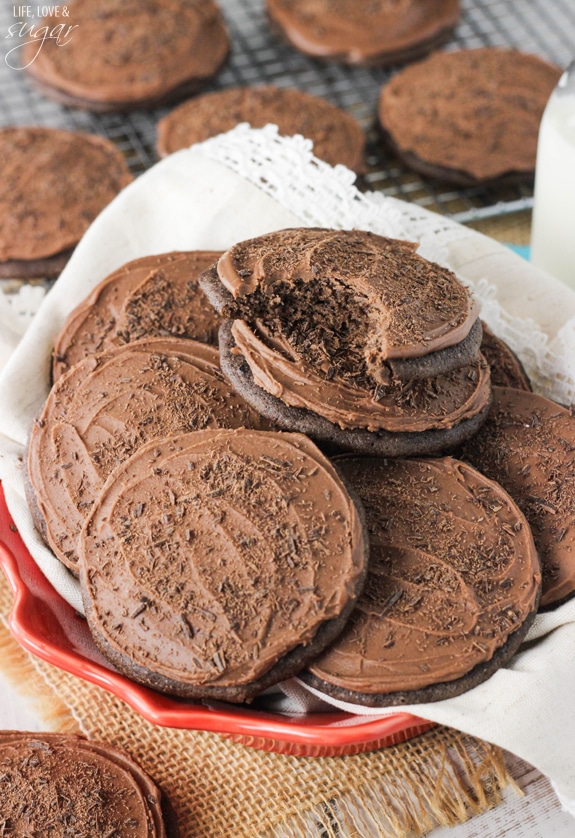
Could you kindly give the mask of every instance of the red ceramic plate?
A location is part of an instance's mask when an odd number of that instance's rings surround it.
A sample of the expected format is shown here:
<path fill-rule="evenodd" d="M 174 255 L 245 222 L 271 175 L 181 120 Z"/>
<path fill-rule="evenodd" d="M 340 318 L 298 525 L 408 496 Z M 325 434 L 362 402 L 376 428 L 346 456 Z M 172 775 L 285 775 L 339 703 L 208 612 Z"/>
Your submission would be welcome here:
<path fill-rule="evenodd" d="M 0 562 L 14 594 L 14 602 L 9 617 L 10 630 L 17 641 L 27 650 L 53 665 L 110 691 L 152 723 L 169 727 L 211 731 L 259 749 L 300 756 L 332 756 L 373 750 L 411 738 L 431 728 L 434 724 L 401 711 L 382 719 L 364 719 L 341 712 L 311 713 L 305 716 L 291 716 L 220 703 L 210 705 L 179 700 L 156 692 L 133 682 L 109 667 L 95 647 L 85 620 L 59 595 L 39 570 L 15 528 L 5 503 L 4 494 L 0 484 Z"/>

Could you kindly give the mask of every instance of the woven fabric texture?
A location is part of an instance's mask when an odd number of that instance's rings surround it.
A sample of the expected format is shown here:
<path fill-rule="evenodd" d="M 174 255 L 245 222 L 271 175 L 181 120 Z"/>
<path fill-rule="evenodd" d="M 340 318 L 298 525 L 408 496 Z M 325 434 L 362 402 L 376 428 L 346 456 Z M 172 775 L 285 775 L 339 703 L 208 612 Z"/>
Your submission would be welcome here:
<path fill-rule="evenodd" d="M 13 600 L 6 580 L 0 572 L 0 669 L 24 691 L 37 700 L 38 713 L 50 731 L 82 732 L 92 739 L 110 742 L 125 749 L 157 780 L 174 806 L 182 838 L 317 838 L 371 835 L 386 838 L 417 838 L 436 825 L 453 825 L 500 803 L 503 788 L 512 783 L 500 750 L 470 736 L 440 726 L 405 743 L 369 753 L 333 758 L 300 758 L 260 751 L 209 733 L 162 728 L 145 721 L 115 696 L 29 655 L 12 638 L 5 624 Z"/>

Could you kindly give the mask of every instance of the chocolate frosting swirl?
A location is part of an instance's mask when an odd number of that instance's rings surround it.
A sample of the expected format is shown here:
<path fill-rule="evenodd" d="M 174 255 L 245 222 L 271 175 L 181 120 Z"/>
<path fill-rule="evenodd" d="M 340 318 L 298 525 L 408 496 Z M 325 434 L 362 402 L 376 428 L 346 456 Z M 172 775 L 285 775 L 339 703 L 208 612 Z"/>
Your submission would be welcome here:
<path fill-rule="evenodd" d="M 460 14 L 460 0 L 435 0 L 431 3 L 426 0 L 267 0 L 267 7 L 272 20 L 279 25 L 290 41 L 303 52 L 318 56 L 337 58 L 352 64 L 386 63 L 423 51 L 426 44 L 447 33 L 458 21 Z"/>
<path fill-rule="evenodd" d="M 150 443 L 111 473 L 80 536 L 81 578 L 87 617 L 95 639 L 103 652 L 132 678 L 177 695 L 209 695 L 211 690 L 246 685 L 246 691 L 232 694 L 229 700 L 241 700 L 249 691 L 249 685 L 269 672 L 275 663 L 294 648 L 308 645 L 326 620 L 335 619 L 356 596 L 365 571 L 366 549 L 360 516 L 333 466 L 306 436 L 240 429 L 203 431 Z"/>
<path fill-rule="evenodd" d="M 358 493 L 364 506 L 371 547 L 369 572 L 364 591 L 344 632 L 308 669 L 320 679 L 356 692 L 383 695 L 416 689 L 461 678 L 479 664 L 489 661 L 535 610 L 541 582 L 539 564 L 531 532 L 520 510 L 504 490 L 469 466 L 451 458 L 432 460 L 392 460 L 351 457 L 336 459 L 337 467 Z"/>
<path fill-rule="evenodd" d="M 515 500 L 530 524 L 541 560 L 543 577 L 542 607 L 551 607 L 575 594 L 575 418 L 572 411 L 540 395 L 512 388 L 494 386 L 492 407 L 485 424 L 476 436 L 462 447 L 460 456 L 503 486 Z"/>
<path fill-rule="evenodd" d="M 175 252 L 145 257 L 128 262 L 99 283 L 93 290 L 69 315 L 55 341 L 53 356 L 52 374 L 54 382 L 69 368 L 86 357 L 142 338 L 170 336 L 195 340 L 217 346 L 217 332 L 220 319 L 197 284 L 198 275 L 216 261 L 220 254 L 213 251 L 194 251 L 190 252 Z"/>
<path fill-rule="evenodd" d="M 107 744 L 89 741 L 79 736 L 56 734 L 0 731 L 0 773 L 2 777 L 2 793 L 0 801 L 0 824 L 7 827 L 10 835 L 103 835 L 121 838 L 167 838 L 163 815 L 161 791 L 149 776 L 124 752 Z"/>
<path fill-rule="evenodd" d="M 224 314 L 235 319 L 244 319 L 252 326 L 256 317 L 278 330 L 293 348 L 313 359 L 329 356 L 336 363 L 363 366 L 367 374 L 376 378 L 387 359 L 419 357 L 458 343 L 466 337 L 477 318 L 478 307 L 467 289 L 452 272 L 415 254 L 416 244 L 386 238 L 367 232 L 304 228 L 281 231 L 236 244 L 218 260 L 217 271 L 220 281 L 233 298 Z"/>
<path fill-rule="evenodd" d="M 117 348 L 77 364 L 53 386 L 40 417 L 34 422 L 29 439 L 28 469 L 37 524 L 56 555 L 71 569 L 77 568 L 76 539 L 84 521 L 103 483 L 114 467 L 149 440 L 170 434 L 213 427 L 264 427 L 268 425 L 230 387 L 219 369 L 219 352 L 214 348 L 200 343 L 172 338 L 154 338 Z"/>
<path fill-rule="evenodd" d="M 41 83 L 98 107 L 103 104 L 131 106 L 161 98 L 174 89 L 191 80 L 207 80 L 219 69 L 228 54 L 229 40 L 224 21 L 218 6 L 213 0 L 125 0 L 120 4 L 115 0 L 84 0 L 71 6 L 69 23 L 77 27 L 63 48 L 53 39 L 48 38 L 39 52 L 36 40 L 30 40 L 24 49 L 23 62 L 29 73 Z M 43 25 L 53 28 L 62 22 L 58 18 L 48 16 L 42 19 Z"/>
<path fill-rule="evenodd" d="M 255 384 L 291 406 L 311 410 L 343 428 L 365 428 L 370 431 L 417 432 L 426 430 L 451 428 L 463 420 L 471 418 L 483 411 L 490 398 L 490 375 L 488 365 L 480 358 L 476 364 L 467 365 L 442 376 L 405 382 L 394 380 L 387 386 L 379 384 L 371 390 L 351 386 L 349 382 L 337 375 L 321 377 L 307 366 L 304 359 L 297 357 L 285 341 L 275 340 L 261 328 L 256 335 L 244 321 L 235 320 L 232 327 L 232 334 L 238 351 L 249 365 Z"/>

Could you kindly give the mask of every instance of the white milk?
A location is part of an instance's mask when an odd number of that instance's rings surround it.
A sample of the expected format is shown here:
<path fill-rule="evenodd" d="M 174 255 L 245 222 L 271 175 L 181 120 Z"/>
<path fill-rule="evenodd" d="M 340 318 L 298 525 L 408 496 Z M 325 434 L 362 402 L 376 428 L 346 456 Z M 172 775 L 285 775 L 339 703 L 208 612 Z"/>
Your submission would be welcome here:
<path fill-rule="evenodd" d="M 551 96 L 542 118 L 538 141 L 531 243 L 531 262 L 544 269 L 575 289 L 575 63 L 562 76 L 558 86 Z"/>

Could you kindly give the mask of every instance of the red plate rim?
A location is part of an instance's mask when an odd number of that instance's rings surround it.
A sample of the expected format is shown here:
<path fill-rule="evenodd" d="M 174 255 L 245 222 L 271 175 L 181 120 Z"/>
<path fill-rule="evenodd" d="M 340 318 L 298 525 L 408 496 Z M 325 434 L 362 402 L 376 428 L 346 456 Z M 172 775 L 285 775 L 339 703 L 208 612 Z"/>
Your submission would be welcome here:
<path fill-rule="evenodd" d="M 149 722 L 160 726 L 212 732 L 228 737 L 252 737 L 311 747 L 343 749 L 364 746 L 382 747 L 386 740 L 397 741 L 397 734 L 413 735 L 431 727 L 431 723 L 405 712 L 398 712 L 383 718 L 362 718 L 340 711 L 292 716 L 221 703 L 206 704 L 186 702 L 154 691 L 132 681 L 98 661 L 90 659 L 80 648 L 76 647 L 65 627 L 74 623 L 81 633 L 90 634 L 85 621 L 56 591 L 39 569 L 16 529 L 6 504 L 3 488 L 0 483 L 0 563 L 15 597 L 8 618 L 9 631 L 22 647 L 50 664 L 107 690 L 122 700 Z"/>

